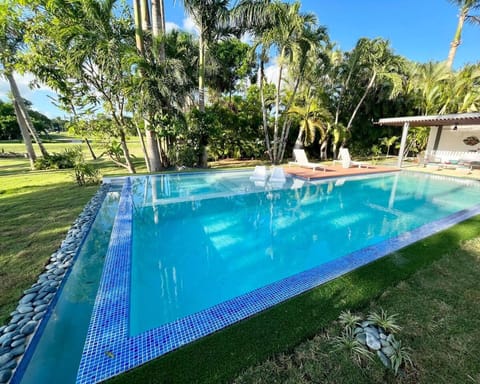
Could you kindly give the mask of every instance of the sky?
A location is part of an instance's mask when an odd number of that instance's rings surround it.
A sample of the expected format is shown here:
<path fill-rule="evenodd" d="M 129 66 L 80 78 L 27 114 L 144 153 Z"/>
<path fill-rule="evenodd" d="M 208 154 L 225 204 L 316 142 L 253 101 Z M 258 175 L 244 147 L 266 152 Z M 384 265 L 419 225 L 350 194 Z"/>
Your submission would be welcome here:
<path fill-rule="evenodd" d="M 351 50 L 360 37 L 372 38 L 381 37 L 390 41 L 391 46 L 395 53 L 414 61 L 423 62 L 445 60 L 456 28 L 458 11 L 457 7 L 447 0 L 302 0 L 302 12 L 310 12 L 315 14 L 320 24 L 326 27 L 331 40 L 343 51 Z M 27 76 L 16 76 L 22 96 L 33 103 L 33 108 L 52 118 L 66 115 L 52 104 L 51 99 L 55 94 L 46 87 L 32 90 L 28 86 L 33 77 Z M 454 67 L 459 68 L 469 63 L 476 63 L 480 61 L 480 27 L 467 23 L 464 28 L 462 42 L 457 51 Z M 179 0 L 164 0 L 166 11 L 166 20 L 167 28 L 178 28 L 193 32 L 195 27 L 191 19 L 186 15 Z M 8 85 L 4 79 L 0 79 L 0 98 L 6 99 L 9 91 Z"/>

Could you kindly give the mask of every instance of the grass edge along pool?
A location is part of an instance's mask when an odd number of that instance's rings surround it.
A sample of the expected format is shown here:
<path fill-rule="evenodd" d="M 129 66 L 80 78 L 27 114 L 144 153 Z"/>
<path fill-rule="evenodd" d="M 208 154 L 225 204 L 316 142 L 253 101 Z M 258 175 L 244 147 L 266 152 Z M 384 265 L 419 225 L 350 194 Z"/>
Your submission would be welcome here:
<path fill-rule="evenodd" d="M 377 244 L 346 255 L 338 259 L 255 290 L 202 311 L 132 337 L 129 336 L 129 305 L 133 203 L 131 194 L 132 183 L 128 178 L 124 185 L 101 280 L 77 377 L 77 383 L 91 383 L 101 381 L 133 368 L 201 337 L 207 335 L 326 282 L 368 263 L 480 213 L 480 204 L 452 214 L 446 217 Z"/>

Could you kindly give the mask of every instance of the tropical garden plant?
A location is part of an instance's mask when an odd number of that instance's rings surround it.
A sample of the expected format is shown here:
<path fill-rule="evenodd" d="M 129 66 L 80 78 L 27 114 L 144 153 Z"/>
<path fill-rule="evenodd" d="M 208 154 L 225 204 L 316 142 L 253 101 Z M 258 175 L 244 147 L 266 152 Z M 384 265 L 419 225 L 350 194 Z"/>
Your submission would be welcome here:
<path fill-rule="evenodd" d="M 335 157 L 340 146 L 348 144 L 354 155 L 370 155 L 372 146 L 379 144 L 379 139 L 396 135 L 392 129 L 373 126 L 372 121 L 384 116 L 468 112 L 479 111 L 479 64 L 474 64 L 455 70 L 447 63 L 414 63 L 394 53 L 388 42 L 382 38 L 360 39 L 351 51 L 342 51 L 330 41 L 326 28 L 320 25 L 314 15 L 302 11 L 299 2 L 288 3 L 280 0 L 242 0 L 235 3 L 224 0 L 199 1 L 187 0 L 181 2 L 198 29 L 194 34 L 166 30 L 163 0 L 134 0 L 133 12 L 119 0 L 75 0 L 67 2 L 39 0 L 8 0 L 1 5 L 3 75 L 15 74 L 17 70 L 33 72 L 36 82 L 42 82 L 57 92 L 59 105 L 71 114 L 73 124 L 82 125 L 81 121 L 95 121 L 98 113 L 107 115 L 115 129 L 107 133 L 120 145 L 121 155 L 114 157 L 118 164 L 131 172 L 135 171 L 128 149 L 127 137 L 136 134 L 142 147 L 148 171 L 157 171 L 179 164 L 179 159 L 197 157 L 191 165 L 205 167 L 208 158 L 248 155 L 266 157 L 273 163 L 281 163 L 294 146 L 303 146 L 323 159 Z M 236 131 L 224 124 L 208 127 L 208 109 L 212 107 L 221 113 L 234 112 L 240 99 L 244 110 L 256 108 L 249 125 L 242 119 L 241 125 L 250 128 Z M 456 1 L 465 20 L 475 21 L 478 1 Z M 413 153 L 424 150 L 425 134 L 422 130 L 410 134 L 408 150 Z M 36 136 L 25 121 L 23 138 L 33 152 L 30 138 Z M 84 134 L 105 129 L 103 124 L 93 124 Z M 25 120 L 25 113 L 18 107 L 19 123 Z M 247 44 L 238 39 L 246 33 L 251 37 Z M 392 144 L 382 142 L 389 156 Z M 246 97 L 254 88 L 258 99 Z M 178 157 L 179 149 L 184 154 L 191 149 L 192 155 Z M 17 93 L 15 105 L 20 106 L 21 98 Z M 233 141 L 242 145 L 233 150 Z M 266 74 L 275 69 L 273 78 Z M 231 148 L 219 148 L 223 143 Z"/>
<path fill-rule="evenodd" d="M 333 337 L 331 341 L 335 352 L 342 351 L 346 352 L 359 367 L 365 359 L 372 360 L 374 355 L 374 350 L 371 349 L 368 339 L 368 334 L 382 333 L 385 340 L 389 343 L 381 344 L 374 348 L 380 350 L 381 345 L 388 345 L 390 349 L 389 353 L 385 351 L 381 353 L 377 352 L 377 356 L 383 355 L 383 362 L 386 367 L 393 370 L 397 376 L 400 369 L 412 364 L 410 352 L 410 348 L 403 346 L 401 342 L 395 338 L 394 334 L 398 333 L 401 329 L 397 322 L 397 314 L 390 315 L 382 308 L 380 312 L 372 312 L 368 314 L 366 318 L 351 312 L 350 310 L 342 311 L 339 316 L 338 321 L 343 328 L 340 336 Z M 365 343 L 365 338 L 360 337 L 361 334 L 367 335 L 367 340 Z"/>
<path fill-rule="evenodd" d="M 36 159 L 36 154 L 32 145 L 31 134 L 38 145 L 43 156 L 47 156 L 48 154 L 32 122 L 25 103 L 21 95 L 14 76 L 15 70 L 21 69 L 21 61 L 19 53 L 22 49 L 24 45 L 23 32 L 27 21 L 22 18 L 22 12 L 20 7 L 15 3 L 7 1 L 0 4 L 0 75 L 6 78 L 10 87 L 14 109 L 20 131 L 25 144 L 28 157 L 32 168 Z"/>

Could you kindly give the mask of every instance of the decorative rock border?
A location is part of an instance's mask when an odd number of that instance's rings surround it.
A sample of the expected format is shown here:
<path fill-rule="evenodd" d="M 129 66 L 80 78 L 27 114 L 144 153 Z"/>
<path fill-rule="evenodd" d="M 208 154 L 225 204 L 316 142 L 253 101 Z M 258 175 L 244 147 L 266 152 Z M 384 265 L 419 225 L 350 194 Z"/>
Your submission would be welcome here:
<path fill-rule="evenodd" d="M 354 336 L 359 342 L 377 355 L 385 367 L 392 368 L 390 357 L 395 353 L 394 341 L 395 341 L 393 334 L 386 331 L 382 328 L 367 321 L 363 321 L 360 326 L 356 327 L 354 331 Z"/>
<path fill-rule="evenodd" d="M 17 307 L 10 315 L 12 316 L 8 324 L 0 327 L 0 384 L 19 381 L 18 372 L 23 370 L 34 352 L 29 346 L 36 343 L 42 332 L 50 316 L 52 310 L 58 298 L 59 292 L 69 274 L 76 257 L 96 217 L 98 211 L 109 189 L 110 184 L 103 184 L 85 207 L 82 212 L 73 223 L 61 245 L 50 257 L 50 262 L 46 265 L 44 273 L 40 274 L 36 283 L 26 290 Z"/>

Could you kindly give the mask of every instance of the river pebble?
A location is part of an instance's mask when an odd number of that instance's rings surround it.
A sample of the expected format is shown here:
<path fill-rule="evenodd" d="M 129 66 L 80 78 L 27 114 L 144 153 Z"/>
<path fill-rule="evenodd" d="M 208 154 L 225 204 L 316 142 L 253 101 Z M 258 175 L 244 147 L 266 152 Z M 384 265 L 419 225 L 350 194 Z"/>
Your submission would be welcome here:
<path fill-rule="evenodd" d="M 12 370 L 10 369 L 4 369 L 0 370 L 0 383 L 7 383 L 10 378 L 12 375 Z"/>

